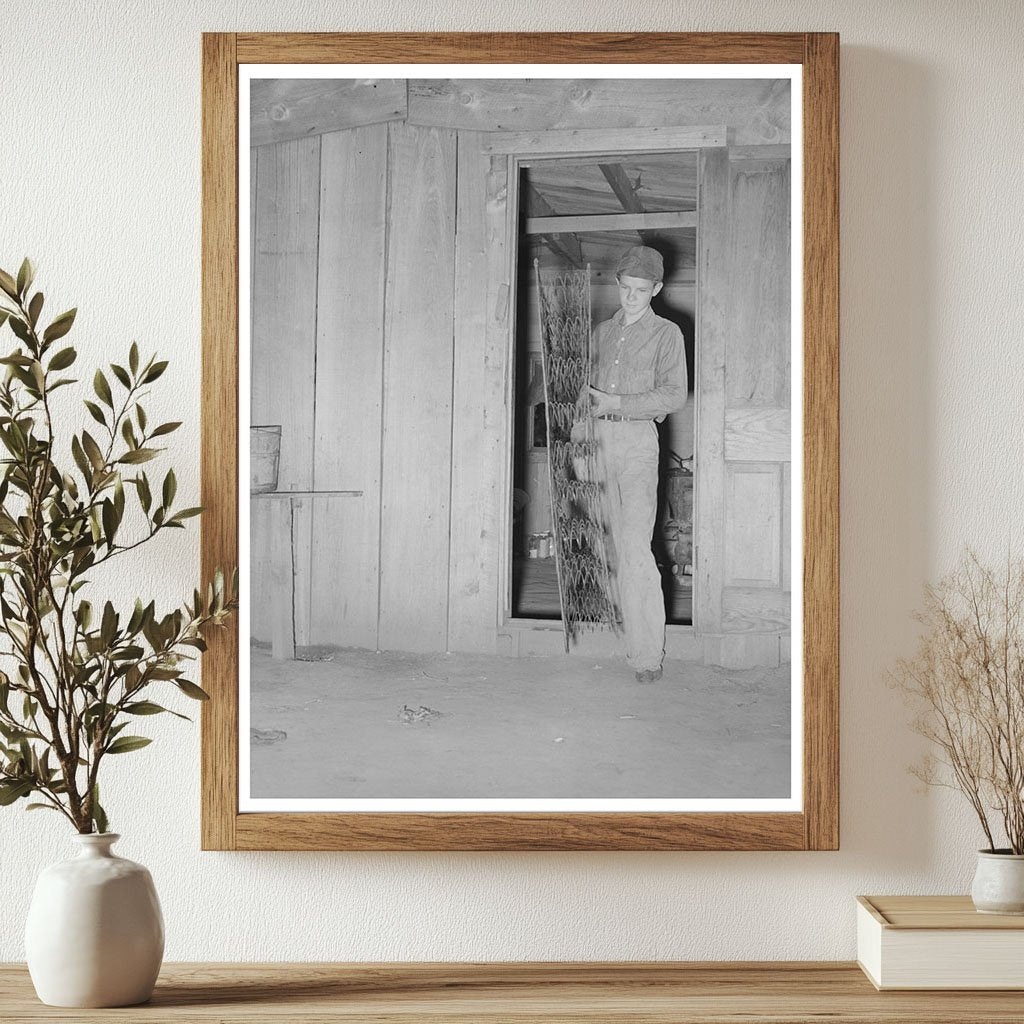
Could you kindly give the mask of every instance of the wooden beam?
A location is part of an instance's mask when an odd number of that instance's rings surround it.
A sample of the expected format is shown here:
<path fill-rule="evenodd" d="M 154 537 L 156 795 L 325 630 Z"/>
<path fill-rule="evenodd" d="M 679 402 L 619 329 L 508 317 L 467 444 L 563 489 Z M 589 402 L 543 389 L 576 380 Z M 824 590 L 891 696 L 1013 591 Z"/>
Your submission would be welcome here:
<path fill-rule="evenodd" d="M 581 244 L 577 238 L 564 239 L 545 233 L 540 233 L 542 242 L 557 256 L 566 260 L 578 269 L 582 269 L 584 265 Z M 530 183 L 522 186 L 522 197 L 525 201 L 524 205 L 539 212 L 543 217 L 558 217 L 545 198 Z"/>
<path fill-rule="evenodd" d="M 654 77 L 597 79 L 586 78 L 493 80 L 483 79 L 411 79 L 409 85 L 409 118 L 411 123 L 488 131 L 526 131 L 543 129 L 594 128 L 612 129 L 677 126 L 698 120 L 702 123 L 728 125 L 737 145 L 789 143 L 791 130 L 790 85 L 787 79 L 676 79 Z"/>
<path fill-rule="evenodd" d="M 488 135 L 483 144 L 485 152 L 495 154 L 565 155 L 570 154 L 599 156 L 608 152 L 609 138 L 607 129 L 578 129 L 519 132 L 494 132 Z M 666 152 L 690 149 L 719 148 L 727 146 L 727 131 L 725 125 L 716 126 L 660 127 L 617 130 L 615 134 L 615 149 L 639 152 Z"/>
<path fill-rule="evenodd" d="M 761 159 L 770 160 L 789 159 L 792 154 L 792 148 L 789 143 L 774 144 L 730 146 L 730 160 L 757 160 Z"/>
<path fill-rule="evenodd" d="M 680 211 L 676 212 L 641 214 L 610 214 L 594 215 L 526 218 L 524 234 L 558 234 L 596 231 L 692 229 L 697 227 L 697 211 Z"/>
<path fill-rule="evenodd" d="M 599 165 L 600 170 L 625 211 L 629 213 L 643 214 L 647 211 L 621 163 Z M 650 245 L 658 240 L 658 232 L 647 230 L 638 231 L 642 244 Z"/>
<path fill-rule="evenodd" d="M 634 213 L 641 214 L 646 212 L 643 203 L 637 195 L 633 185 L 621 164 L 607 164 L 601 163 L 599 167 L 606 180 L 622 206 L 627 213 Z"/>
<path fill-rule="evenodd" d="M 521 194 L 520 214 L 529 210 L 528 216 L 554 217 L 558 213 L 553 209 L 545 197 L 530 182 L 524 182 L 521 188 Z"/>
<path fill-rule="evenodd" d="M 539 237 L 552 253 L 564 259 L 578 269 L 582 269 L 584 265 L 581 248 L 578 241 L 574 239 L 568 243 L 563 242 L 558 236 L 543 234 Z"/>
<path fill-rule="evenodd" d="M 303 79 L 271 78 L 252 80 L 250 88 L 250 145 L 256 146 L 405 118 L 407 114 L 407 89 L 404 79 Z"/>

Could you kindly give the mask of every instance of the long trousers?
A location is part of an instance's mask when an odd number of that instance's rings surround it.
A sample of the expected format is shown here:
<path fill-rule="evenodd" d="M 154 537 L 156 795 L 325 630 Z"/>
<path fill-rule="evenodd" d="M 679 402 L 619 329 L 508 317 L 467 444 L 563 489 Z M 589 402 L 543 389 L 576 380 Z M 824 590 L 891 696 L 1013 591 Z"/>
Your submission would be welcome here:
<path fill-rule="evenodd" d="M 613 592 L 621 615 L 626 644 L 627 661 L 637 672 L 661 667 L 664 655 L 665 629 L 665 607 L 660 575 L 651 547 L 657 507 L 659 452 L 657 429 L 652 421 L 612 421 L 597 419 L 595 423 L 598 463 L 603 485 L 602 496 L 611 543 L 610 558 Z"/>

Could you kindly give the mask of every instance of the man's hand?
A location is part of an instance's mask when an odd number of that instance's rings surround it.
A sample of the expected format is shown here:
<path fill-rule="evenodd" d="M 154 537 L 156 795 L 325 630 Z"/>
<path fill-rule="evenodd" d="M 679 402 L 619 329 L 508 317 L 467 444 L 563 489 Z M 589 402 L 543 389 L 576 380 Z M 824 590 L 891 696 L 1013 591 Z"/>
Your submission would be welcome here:
<path fill-rule="evenodd" d="M 593 387 L 589 387 L 592 416 L 597 417 L 608 414 L 620 413 L 621 409 L 621 396 L 608 394 Z"/>

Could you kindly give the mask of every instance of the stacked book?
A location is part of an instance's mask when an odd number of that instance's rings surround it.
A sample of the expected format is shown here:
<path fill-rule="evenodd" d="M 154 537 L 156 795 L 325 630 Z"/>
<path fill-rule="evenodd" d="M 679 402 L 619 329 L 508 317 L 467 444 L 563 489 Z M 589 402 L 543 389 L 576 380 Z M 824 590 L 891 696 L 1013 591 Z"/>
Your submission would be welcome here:
<path fill-rule="evenodd" d="M 977 913 L 969 896 L 860 896 L 857 909 L 857 935 L 858 963 L 877 989 L 1024 989 L 1024 916 Z"/>

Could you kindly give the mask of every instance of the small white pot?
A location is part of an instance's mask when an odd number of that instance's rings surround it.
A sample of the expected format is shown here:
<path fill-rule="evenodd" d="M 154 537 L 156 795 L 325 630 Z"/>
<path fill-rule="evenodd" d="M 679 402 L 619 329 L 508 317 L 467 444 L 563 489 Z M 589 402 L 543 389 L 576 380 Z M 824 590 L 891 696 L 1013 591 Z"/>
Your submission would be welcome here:
<path fill-rule="evenodd" d="M 982 913 L 1024 915 L 1024 855 L 1014 854 L 1008 851 L 979 851 L 977 868 L 971 891 L 971 895 L 976 909 Z"/>
<path fill-rule="evenodd" d="M 82 848 L 79 856 L 48 867 L 40 874 L 29 910 L 26 928 L 26 956 L 30 974 L 39 999 L 47 1005 L 70 1007 L 112 1007 L 134 1005 L 145 1001 L 152 993 L 162 962 L 164 939 L 162 914 L 150 873 L 145 867 L 112 854 L 111 847 L 120 837 L 113 833 L 73 836 Z"/>

